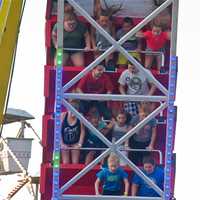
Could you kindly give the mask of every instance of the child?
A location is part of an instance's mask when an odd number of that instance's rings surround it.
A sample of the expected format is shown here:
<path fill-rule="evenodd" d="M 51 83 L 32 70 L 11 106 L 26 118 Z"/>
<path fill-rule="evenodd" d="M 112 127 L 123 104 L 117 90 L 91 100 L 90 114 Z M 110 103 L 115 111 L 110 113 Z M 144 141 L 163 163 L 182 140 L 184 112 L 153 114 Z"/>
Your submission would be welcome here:
<path fill-rule="evenodd" d="M 130 130 L 130 126 L 128 125 L 127 124 L 127 114 L 124 112 L 122 111 L 118 113 L 116 117 L 116 122 L 115 120 L 113 121 L 112 134 L 112 142 L 114 143 L 120 139 L 122 137 Z M 125 148 L 129 148 L 129 142 L 127 139 L 125 143 L 122 147 L 124 146 Z M 126 163 L 122 160 L 120 158 L 120 165 L 126 165 Z M 126 151 L 122 151 L 123 154 L 127 156 L 128 156 L 128 152 Z"/>
<path fill-rule="evenodd" d="M 100 55 L 102 51 L 106 51 L 110 46 L 111 48 L 111 43 L 97 30 L 93 28 L 91 34 L 92 32 L 92 48 L 97 51 L 95 55 L 96 58 Z M 103 13 L 103 10 L 100 14 L 99 19 L 98 17 L 97 21 L 102 28 L 109 34 L 113 37 L 115 37 L 115 31 L 113 26 L 112 25 L 112 21 L 111 23 L 110 17 L 108 13 L 104 11 Z M 111 54 L 105 59 L 106 65 L 106 69 L 108 68 L 109 70 L 109 66 L 112 67 L 113 67 L 114 64 L 113 59 L 113 54 Z"/>
<path fill-rule="evenodd" d="M 133 64 L 129 62 L 128 65 L 128 69 L 122 72 L 122 73 L 118 81 L 119 83 L 119 90 L 121 94 L 138 95 L 153 95 L 156 89 L 155 85 L 148 80 L 143 72 L 139 71 Z M 125 102 L 124 105 L 124 111 L 130 114 L 131 116 L 132 117 L 137 115 L 138 113 L 138 103 L 136 102 Z"/>
<path fill-rule="evenodd" d="M 155 160 L 153 158 L 149 157 L 145 157 L 143 160 L 143 168 L 142 170 L 145 175 L 150 179 L 162 190 L 163 190 L 164 182 L 164 169 L 161 167 L 156 166 Z M 132 179 L 132 189 L 131 187 L 132 192 L 132 196 L 146 197 L 160 197 L 160 195 L 151 187 L 139 176 L 136 174 L 135 174 Z M 155 198 L 151 198 L 153 199 Z"/>
<path fill-rule="evenodd" d="M 90 36 L 88 31 L 84 24 L 78 21 L 76 14 L 72 12 L 67 12 L 69 13 L 65 13 L 64 20 L 64 21 L 63 44 L 64 48 L 81 49 L 87 49 L 87 50 L 91 48 L 90 43 Z M 78 51 L 74 50 L 64 50 L 63 56 L 63 60 L 64 66 L 67 62 L 68 58 L 71 58 L 72 61 L 74 66 L 84 66 L 84 57 L 83 52 Z M 55 48 L 57 49 L 57 24 L 55 24 L 55 25 L 52 32 L 52 40 Z"/>
<path fill-rule="evenodd" d="M 146 39 L 146 43 L 147 47 L 146 51 L 150 51 L 165 52 L 165 45 L 168 40 L 170 40 L 170 36 L 171 32 L 166 32 L 162 31 L 162 27 L 158 25 L 154 24 L 151 31 L 147 31 L 142 33 L 143 32 L 138 32 L 136 35 L 136 36 L 145 38 Z M 153 60 L 154 56 L 150 55 L 146 55 L 145 58 L 145 67 L 149 69 L 151 67 Z M 160 70 L 161 64 L 161 60 L 159 56 L 157 56 L 157 65 L 159 72 Z"/>
<path fill-rule="evenodd" d="M 97 175 L 97 179 L 95 183 L 95 189 L 96 195 L 100 195 L 99 188 L 100 183 L 103 182 L 103 190 L 102 195 L 112 195 L 114 196 L 123 195 L 122 186 L 123 182 L 125 186 L 125 190 L 124 195 L 127 196 L 128 196 L 129 186 L 128 178 L 128 174 L 120 167 L 119 166 L 119 160 L 117 155 L 113 154 L 111 154 L 108 159 L 108 168 L 103 168 Z"/>
<path fill-rule="evenodd" d="M 94 112 L 96 113 L 90 113 L 90 115 L 88 117 L 89 120 L 93 126 L 97 129 L 104 135 L 106 135 L 110 130 L 110 125 L 108 125 L 100 119 L 100 117 L 98 112 Z M 86 138 L 86 142 L 84 146 L 87 148 L 106 148 L 106 145 L 95 135 L 88 129 L 87 132 Z M 88 165 L 93 160 L 95 155 L 98 152 L 94 150 L 92 150 L 86 155 L 85 164 Z"/>
<path fill-rule="evenodd" d="M 122 4 L 118 5 L 114 5 L 108 6 L 106 2 L 107 1 L 104 1 L 105 5 L 105 9 L 102 8 L 99 2 L 95 4 L 100 5 L 96 7 L 100 8 L 101 11 L 97 13 L 97 21 L 102 28 L 109 34 L 114 38 L 115 38 L 115 28 L 112 23 L 112 16 L 122 9 Z M 106 51 L 108 48 L 112 46 L 111 44 L 98 30 L 92 29 L 92 45 L 93 49 L 98 50 L 95 56 L 96 57 L 97 57 L 102 54 L 101 53 L 102 51 Z M 106 70 L 110 71 L 114 71 L 115 69 L 114 56 L 115 55 L 111 54 L 105 59 L 106 65 Z"/>
<path fill-rule="evenodd" d="M 130 54 L 134 57 L 139 61 L 141 61 L 141 57 L 139 52 L 137 52 L 138 51 L 141 51 L 141 43 L 139 38 L 134 35 L 128 39 L 122 46 L 127 50 L 132 51 L 136 51 L 136 52 L 130 52 Z M 126 17 L 123 21 L 122 28 L 119 30 L 118 31 L 116 35 L 116 39 L 119 40 L 133 28 L 133 22 L 132 18 Z M 118 60 L 117 64 L 120 65 L 126 65 L 128 64 L 128 60 L 120 53 L 119 52 Z"/>
<path fill-rule="evenodd" d="M 136 149 L 142 149 L 153 150 L 155 145 L 157 132 L 156 129 L 156 119 L 154 118 L 145 125 L 137 132 L 133 135 L 130 140 L 131 148 Z M 139 108 L 139 115 L 133 118 L 132 117 L 131 123 L 134 127 L 135 126 L 141 121 L 148 116 L 151 111 L 151 104 L 142 104 Z M 141 163 L 143 158 L 147 153 L 143 152 L 133 152 L 132 155 L 133 162 L 136 164 L 140 164 Z"/>
<path fill-rule="evenodd" d="M 62 160 L 64 164 L 68 164 L 70 163 L 77 164 L 79 161 L 80 153 L 80 149 L 82 146 L 84 140 L 85 134 L 85 129 L 83 125 L 76 117 L 71 111 L 69 111 L 62 114 L 62 129 L 61 134 L 62 132 L 61 146 L 61 150 Z M 73 102 L 72 100 L 72 105 L 78 109 L 78 106 L 77 102 Z M 69 148 L 77 148 L 73 150 L 69 150 Z M 71 162 L 70 160 L 71 157 Z"/>

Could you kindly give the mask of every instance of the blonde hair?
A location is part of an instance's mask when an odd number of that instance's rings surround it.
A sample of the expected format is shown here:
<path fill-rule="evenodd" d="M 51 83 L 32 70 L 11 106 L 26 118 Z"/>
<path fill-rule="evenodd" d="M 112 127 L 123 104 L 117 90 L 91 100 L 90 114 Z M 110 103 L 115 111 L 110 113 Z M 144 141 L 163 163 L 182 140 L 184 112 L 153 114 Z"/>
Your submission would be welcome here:
<path fill-rule="evenodd" d="M 112 163 L 119 164 L 120 161 L 118 156 L 114 153 L 111 153 L 109 157 L 108 158 L 108 163 Z"/>

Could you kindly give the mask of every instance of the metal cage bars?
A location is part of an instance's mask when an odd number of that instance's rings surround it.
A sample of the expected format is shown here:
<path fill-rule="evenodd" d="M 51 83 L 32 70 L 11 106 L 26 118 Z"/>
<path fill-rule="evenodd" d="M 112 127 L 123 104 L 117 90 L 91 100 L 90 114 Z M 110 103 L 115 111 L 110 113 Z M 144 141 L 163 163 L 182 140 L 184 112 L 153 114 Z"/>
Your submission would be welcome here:
<path fill-rule="evenodd" d="M 76 109 L 75 110 L 71 104 L 70 104 L 65 100 L 63 100 L 63 105 L 69 110 L 87 127 L 91 130 L 92 130 L 94 134 L 106 144 L 109 148 L 109 149 L 104 152 L 103 155 L 101 155 L 92 162 L 76 175 L 69 181 L 61 187 L 60 193 L 61 192 L 62 193 L 66 190 L 89 171 L 104 158 L 112 151 L 115 152 L 121 156 L 122 155 L 118 153 L 121 152 L 118 150 L 119 146 L 132 136 L 135 133 L 153 118 L 157 115 L 163 110 L 167 107 L 167 103 L 162 104 L 148 116 L 134 127 L 133 129 L 128 132 L 114 144 L 113 144 L 103 135 L 95 128 L 92 125 L 89 121 L 85 119 L 85 117 L 80 114 Z M 141 177 L 153 188 L 162 196 L 163 194 L 162 190 L 156 185 L 150 179 L 144 175 L 142 171 L 136 166 L 127 158 L 125 157 L 126 160 L 129 166 L 135 170 L 136 174 L 137 174 Z"/>
<path fill-rule="evenodd" d="M 168 94 L 167 90 L 160 82 L 156 80 L 154 76 L 147 70 L 134 58 L 121 46 L 124 42 L 132 36 L 142 28 L 149 22 L 157 15 L 166 8 L 174 1 L 172 0 L 168 0 L 161 5 L 161 6 L 156 9 L 148 16 L 141 22 L 125 35 L 117 42 L 93 19 L 89 15 L 86 11 L 79 6 L 74 0 L 69 0 L 69 3 L 80 13 L 105 37 L 113 46 L 111 47 L 87 67 L 79 74 L 76 76 L 63 87 L 63 88 L 65 92 L 67 90 L 77 82 L 92 69 L 98 64 L 102 61 L 111 53 L 116 49 L 117 49 L 130 61 L 141 71 L 147 76 L 147 78 L 151 80 L 156 86 L 159 89 L 166 95 Z"/>
<path fill-rule="evenodd" d="M 65 91 L 78 81 L 83 76 L 87 73 L 107 56 L 116 48 L 113 47 L 115 47 L 120 50 L 120 52 L 126 56 L 131 62 L 135 64 L 137 68 L 145 73 L 149 79 L 153 80 L 153 81 L 158 88 L 166 95 L 168 94 L 167 90 L 149 73 L 144 69 L 143 70 L 143 66 L 139 63 L 127 53 L 125 49 L 118 45 L 120 45 L 128 39 L 128 37 L 134 34 L 152 19 L 159 13 L 172 3 L 173 1 L 168 0 L 163 4 L 151 14 L 147 17 L 131 31 L 120 40 L 121 41 L 116 42 L 116 41 L 112 39 L 112 37 L 103 30 L 100 29 L 102 28 L 97 26 L 99 26 L 94 20 L 94 26 L 103 33 L 104 37 L 105 35 L 110 42 L 114 45 L 92 63 L 84 70 L 78 75 L 63 87 L 64 92 Z M 55 120 L 55 134 L 56 136 L 59 132 L 61 127 L 60 127 L 58 115 L 59 117 L 61 113 L 61 105 L 60 101 L 62 98 L 62 94 L 61 90 L 56 90 L 56 115 L 54 116 L 57 116 Z M 62 80 L 60 83 L 60 81 L 62 77 L 62 61 L 61 61 L 60 65 L 61 69 L 58 64 L 57 72 L 60 70 L 60 72 L 56 77 L 56 88 L 61 85 L 62 87 Z M 55 150 L 60 151 L 58 142 L 57 138 L 54 143 L 54 160 L 56 164 L 59 160 L 59 156 L 57 155 Z M 54 166 L 56 170 L 53 174 L 56 176 L 53 176 L 54 186 L 59 184 L 59 172 L 58 172 L 56 167 L 60 168 L 58 164 Z M 87 16 L 87 13 L 84 13 L 84 10 L 80 10 L 82 9 L 72 0 L 69 0 L 70 3 L 85 16 L 87 17 L 90 22 L 90 16 Z M 102 158 L 109 154 L 110 150 L 108 149 L 93 162 L 97 163 Z M 52 193 L 57 195 L 53 195 L 53 199 L 58 199 L 59 197 L 59 189 L 54 187 L 53 191 L 54 192 Z M 60 38 L 62 30 L 63 30 L 63 25 L 58 28 L 58 38 Z M 121 153 L 116 147 L 117 143 L 115 145 L 111 145 L 110 149 L 113 148 L 115 149 L 112 149 L 120 154 Z M 62 0 L 58 3 L 58 7 L 60 11 L 64 11 L 63 10 L 62 6 L 63 2 Z M 120 139 L 122 143 L 123 138 L 125 140 L 130 137 L 126 137 L 131 133 L 127 133 L 126 136 Z M 60 17 L 57 18 L 59 19 L 63 18 L 63 12 L 58 12 L 60 16 Z M 62 58 L 62 49 L 61 47 L 60 52 Z M 88 168 L 92 167 L 90 165 L 85 168 L 91 169 Z M 62 47 L 63 43 L 57 46 Z M 58 24 L 62 24 L 60 19 Z M 59 56 L 59 50 L 56 55 Z M 57 162 L 56 161 L 55 157 L 58 157 Z M 55 188 L 57 192 L 55 194 L 54 190 Z M 70 108 L 70 104 L 66 103 Z M 110 142 L 107 139 L 106 143 Z M 98 138 L 99 137 L 99 133 L 97 133 Z M 127 159 L 126 157 L 124 158 L 122 157 L 123 159 Z M 70 109 L 68 110 L 74 110 L 72 109 L 68 108 Z M 62 190 L 64 186 L 60 189 Z M 61 77 L 60 78 L 59 74 L 61 75 Z M 119 141 L 118 141 L 119 144 L 121 142 Z M 130 163 L 134 164 L 130 161 Z M 106 138 L 102 139 L 105 140 Z M 159 187 L 158 190 L 160 190 Z M 162 194 L 161 191 L 160 194 Z"/>

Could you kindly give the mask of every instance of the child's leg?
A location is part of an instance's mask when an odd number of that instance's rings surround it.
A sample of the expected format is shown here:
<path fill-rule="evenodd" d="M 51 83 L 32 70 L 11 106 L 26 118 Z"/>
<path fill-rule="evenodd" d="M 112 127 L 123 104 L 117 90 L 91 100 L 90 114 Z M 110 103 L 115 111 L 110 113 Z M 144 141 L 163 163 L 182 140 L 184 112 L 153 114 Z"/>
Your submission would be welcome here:
<path fill-rule="evenodd" d="M 145 55 L 145 68 L 150 69 L 152 67 L 152 63 L 154 56 L 150 55 Z"/>
<path fill-rule="evenodd" d="M 86 165 L 87 165 L 93 161 L 94 157 L 96 152 L 95 151 L 91 151 L 86 155 L 85 164 Z"/>
<path fill-rule="evenodd" d="M 79 66 L 83 67 L 84 65 L 84 56 L 82 52 L 77 52 L 79 53 L 74 53 L 71 55 L 71 59 L 73 63 L 74 66 Z"/>
<path fill-rule="evenodd" d="M 70 162 L 70 154 L 69 150 L 61 150 L 61 155 L 63 164 L 69 164 Z"/>
<path fill-rule="evenodd" d="M 157 57 L 156 55 L 157 66 L 157 70 L 160 71 L 162 63 L 161 60 L 162 59 L 160 55 L 158 55 Z"/>
<path fill-rule="evenodd" d="M 78 164 L 79 163 L 80 151 L 81 150 L 71 150 L 72 164 Z"/>

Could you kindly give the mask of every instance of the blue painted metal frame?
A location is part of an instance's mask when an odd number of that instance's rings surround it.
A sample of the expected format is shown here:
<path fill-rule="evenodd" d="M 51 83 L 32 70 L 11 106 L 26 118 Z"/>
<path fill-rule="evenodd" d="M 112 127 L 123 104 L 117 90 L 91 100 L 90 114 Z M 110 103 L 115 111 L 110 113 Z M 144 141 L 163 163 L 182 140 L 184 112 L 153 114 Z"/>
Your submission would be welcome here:
<path fill-rule="evenodd" d="M 172 56 L 171 59 L 169 77 L 169 84 L 168 89 L 169 93 L 168 98 L 167 120 L 167 125 L 166 144 L 166 148 L 165 157 L 166 155 L 165 162 L 165 168 L 164 187 L 164 199 L 167 200 L 171 200 L 173 196 L 172 192 L 171 183 L 172 175 L 171 177 L 172 167 L 172 159 L 174 146 L 173 143 L 175 135 L 175 129 L 174 129 L 176 117 L 176 108 L 174 105 L 175 98 L 176 94 L 176 90 L 177 72 L 177 66 L 178 60 L 176 56 Z"/>
<path fill-rule="evenodd" d="M 52 200 L 59 200 L 60 198 L 60 186 L 59 182 L 60 172 L 60 148 L 61 134 L 61 130 L 62 124 L 61 119 L 62 97 L 62 73 L 63 69 L 62 64 L 62 58 L 63 56 L 62 49 L 58 49 L 57 52 L 57 59 L 56 78 L 55 105 L 55 112 L 54 131 L 54 143 L 53 162 L 53 177 Z"/>

